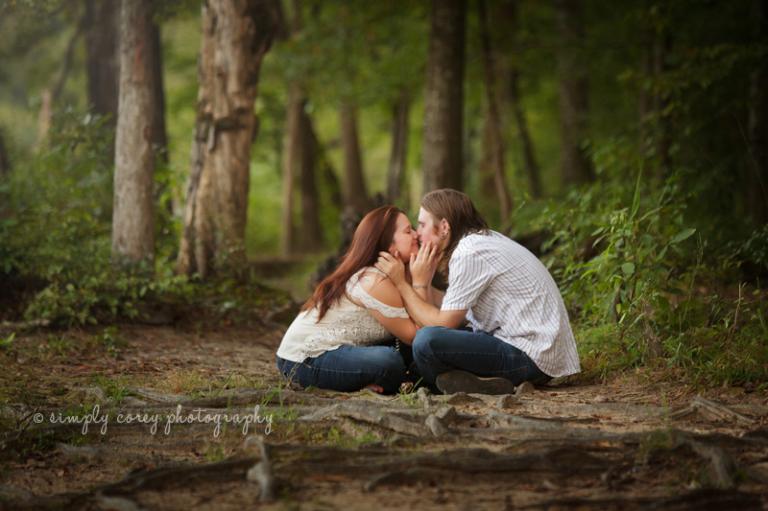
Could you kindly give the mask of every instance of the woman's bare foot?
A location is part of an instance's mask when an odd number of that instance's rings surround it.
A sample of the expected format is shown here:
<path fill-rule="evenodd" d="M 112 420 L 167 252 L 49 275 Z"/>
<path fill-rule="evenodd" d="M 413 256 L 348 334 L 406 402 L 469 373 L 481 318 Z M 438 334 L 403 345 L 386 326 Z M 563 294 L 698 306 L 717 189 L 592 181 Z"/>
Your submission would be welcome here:
<path fill-rule="evenodd" d="M 384 390 L 382 386 L 374 384 L 371 384 L 364 387 L 364 388 L 380 394 L 384 394 Z"/>

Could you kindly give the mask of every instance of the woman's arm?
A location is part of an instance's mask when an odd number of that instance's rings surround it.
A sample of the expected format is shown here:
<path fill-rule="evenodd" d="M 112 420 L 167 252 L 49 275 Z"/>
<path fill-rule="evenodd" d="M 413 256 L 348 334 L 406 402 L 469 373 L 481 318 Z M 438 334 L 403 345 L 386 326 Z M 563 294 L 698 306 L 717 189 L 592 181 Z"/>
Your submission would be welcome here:
<path fill-rule="evenodd" d="M 404 308 L 404 302 L 397 289 L 390 279 L 382 277 L 378 277 L 374 279 L 367 279 L 361 283 L 363 289 L 372 297 L 384 304 L 391 307 Z M 410 345 L 419 327 L 409 318 L 395 318 L 386 316 L 376 309 L 371 308 L 367 308 L 368 312 L 389 332 L 403 342 Z"/>

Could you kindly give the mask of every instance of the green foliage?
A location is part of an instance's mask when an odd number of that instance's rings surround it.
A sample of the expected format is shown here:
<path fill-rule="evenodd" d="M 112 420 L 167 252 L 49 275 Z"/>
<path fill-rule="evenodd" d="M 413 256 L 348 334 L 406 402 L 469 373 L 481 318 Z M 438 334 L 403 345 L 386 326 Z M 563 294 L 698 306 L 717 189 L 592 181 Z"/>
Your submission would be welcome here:
<path fill-rule="evenodd" d="M 763 382 L 768 376 L 768 349 L 765 344 L 768 307 L 764 303 L 765 292 L 759 288 L 722 284 L 738 275 L 737 267 L 747 255 L 754 261 L 764 261 L 765 229 L 758 229 L 746 242 L 719 246 L 711 242 L 706 229 L 702 229 L 686 215 L 688 205 L 696 197 L 682 193 L 678 179 L 672 177 L 660 184 L 637 171 L 635 182 L 622 181 L 619 177 L 627 172 L 616 167 L 640 160 L 627 160 L 623 145 L 619 143 L 595 155 L 603 180 L 570 193 L 563 201 L 549 203 L 543 210 L 536 226 L 552 234 L 544 248 L 550 251 L 544 258 L 559 283 L 578 333 L 580 350 L 589 374 L 604 377 L 615 371 L 640 366 L 667 368 L 680 372 L 687 379 L 704 384 Z"/>

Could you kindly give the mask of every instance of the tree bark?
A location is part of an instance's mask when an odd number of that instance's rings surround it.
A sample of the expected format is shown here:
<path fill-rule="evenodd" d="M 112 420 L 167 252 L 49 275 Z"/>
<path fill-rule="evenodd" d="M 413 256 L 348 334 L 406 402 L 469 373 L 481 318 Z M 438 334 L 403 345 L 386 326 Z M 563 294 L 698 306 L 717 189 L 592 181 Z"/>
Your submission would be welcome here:
<path fill-rule="evenodd" d="M 344 158 L 344 171 L 343 190 L 345 206 L 351 208 L 360 213 L 366 213 L 370 207 L 370 202 L 367 191 L 364 175 L 358 135 L 357 118 L 357 109 L 350 101 L 346 100 L 342 102 L 340 111 L 341 141 Z"/>
<path fill-rule="evenodd" d="M 431 8 L 431 25 L 427 69 L 427 83 L 425 95 L 425 113 L 423 151 L 423 193 L 445 187 L 461 190 L 463 186 L 462 169 L 463 89 L 464 69 L 466 4 L 461 0 L 433 0 Z"/>
<path fill-rule="evenodd" d="M 499 210 L 502 224 L 509 222 L 512 206 L 512 200 L 509 191 L 506 178 L 504 146 L 501 115 L 499 107 L 496 86 L 496 61 L 491 45 L 491 40 L 488 26 L 487 11 L 485 0 L 478 0 L 478 11 L 486 93 L 487 136 L 483 140 L 489 144 L 485 149 L 488 151 L 490 168 L 483 169 L 493 174 L 496 193 L 499 203 Z"/>
<path fill-rule="evenodd" d="M 751 216 L 756 225 L 763 225 L 768 223 L 768 65 L 764 58 L 750 76 L 750 102 L 748 128 L 748 132 L 751 157 L 748 163 L 747 198 L 748 208 Z M 765 40 L 768 35 L 768 0 L 756 0 L 757 12 L 757 40 Z"/>
<path fill-rule="evenodd" d="M 119 67 L 117 47 L 119 7 L 119 0 L 85 0 L 85 22 L 86 28 L 85 41 L 88 102 L 95 113 L 110 117 L 110 123 L 114 126 L 117 118 Z"/>
<path fill-rule="evenodd" d="M 558 51 L 559 93 L 561 149 L 561 174 L 565 185 L 579 184 L 595 180 L 591 164 L 583 147 L 587 134 L 588 94 L 587 65 L 581 56 L 584 38 L 582 0 L 555 0 L 558 22 L 561 38 Z"/>
<path fill-rule="evenodd" d="M 323 237 L 320 222 L 320 205 L 319 192 L 317 186 L 316 172 L 318 167 L 317 162 L 317 140 L 311 120 L 305 109 L 302 109 L 303 121 L 303 129 L 304 151 L 302 152 L 300 190 L 301 204 L 301 220 L 300 233 L 303 249 L 311 251 L 321 248 L 323 244 Z"/>
<path fill-rule="evenodd" d="M 393 107 L 392 138 L 392 143 L 387 178 L 387 198 L 390 203 L 394 203 L 400 199 L 403 194 L 403 186 L 407 157 L 409 130 L 409 122 L 410 98 L 404 90 L 399 96 Z"/>
<path fill-rule="evenodd" d="M 152 22 L 150 26 L 149 51 L 152 56 L 151 60 L 152 66 L 153 85 L 152 128 L 152 139 L 153 149 L 157 158 L 164 163 L 168 164 L 168 142 L 165 118 L 165 102 L 163 72 L 162 49 L 160 28 L 156 23 Z"/>
<path fill-rule="evenodd" d="M 301 142 L 303 132 L 302 125 L 302 111 L 304 107 L 303 94 L 298 84 L 292 83 L 289 87 L 285 136 L 283 147 L 282 184 L 281 238 L 281 251 L 283 255 L 290 255 L 296 250 L 295 229 L 293 218 L 294 206 L 294 183 L 296 178 L 298 166 L 302 160 L 301 153 L 303 149 Z"/>
<path fill-rule="evenodd" d="M 288 255 L 299 249 L 313 250 L 322 246 L 322 232 L 319 220 L 319 197 L 315 179 L 316 165 L 315 139 L 310 117 L 306 112 L 307 99 L 303 84 L 295 79 L 289 85 L 287 113 L 283 159 L 283 196 L 281 218 L 281 250 L 284 255 Z M 298 0 L 293 0 L 293 15 L 290 31 L 293 38 L 302 30 L 302 3 Z M 301 209 L 301 222 L 298 227 L 294 225 L 294 185 L 297 178 L 299 182 Z"/>
<path fill-rule="evenodd" d="M 508 70 L 508 86 L 506 90 L 507 101 L 511 106 L 520 141 L 531 195 L 535 198 L 541 198 L 543 194 L 541 182 L 541 171 L 535 155 L 535 152 L 526 117 L 519 88 L 520 69 L 513 57 Z M 518 53 L 517 45 L 514 41 L 518 28 L 517 0 L 507 0 L 504 4 L 507 29 L 513 39 L 513 52 Z"/>
<path fill-rule="evenodd" d="M 208 0 L 202 7 L 202 38 L 199 65 L 199 87 L 195 135 L 192 147 L 192 166 L 184 217 L 184 226 L 177 266 L 177 271 L 188 274 L 197 273 L 204 279 L 215 269 L 238 269 L 245 263 L 245 232 L 249 183 L 250 151 L 255 129 L 254 107 L 261 61 L 268 50 L 277 28 L 277 7 L 273 0 Z"/>
<path fill-rule="evenodd" d="M 150 0 L 123 0 L 121 7 L 120 38 L 120 81 L 115 156 L 114 199 L 112 241 L 112 257 L 117 264 L 133 264 L 152 260 L 154 256 L 154 207 L 153 192 L 154 156 L 152 148 L 152 117 L 154 81 L 152 56 L 148 43 L 150 38 L 152 10 Z"/>
<path fill-rule="evenodd" d="M 4 131 L 0 128 L 0 181 L 6 177 L 10 174 L 11 168 L 10 160 L 8 150 L 5 141 L 5 136 Z"/>

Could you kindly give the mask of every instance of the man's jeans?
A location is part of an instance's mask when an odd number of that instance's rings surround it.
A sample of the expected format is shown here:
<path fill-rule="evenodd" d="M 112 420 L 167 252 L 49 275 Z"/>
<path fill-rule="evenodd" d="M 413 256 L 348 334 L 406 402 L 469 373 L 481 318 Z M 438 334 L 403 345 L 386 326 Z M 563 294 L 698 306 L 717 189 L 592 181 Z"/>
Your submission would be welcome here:
<path fill-rule="evenodd" d="M 277 357 L 277 366 L 282 375 L 288 379 L 298 383 L 303 387 L 313 386 L 319 388 L 347 392 L 357 391 L 368 385 L 374 384 L 383 387 L 385 393 L 395 393 L 405 378 L 406 369 L 401 356 L 395 348 L 388 346 L 342 346 L 334 350 L 329 351 L 315 358 L 308 358 L 302 363 L 293 362 Z"/>
<path fill-rule="evenodd" d="M 423 382 L 434 388 L 436 377 L 441 373 L 457 369 L 466 371 L 482 377 L 502 377 L 508 379 L 515 385 L 528 381 L 537 384 L 547 383 L 551 378 L 540 370 L 534 362 L 521 350 L 487 333 L 452 329 L 441 327 L 424 327 L 418 331 L 412 345 L 414 359 Z"/>

